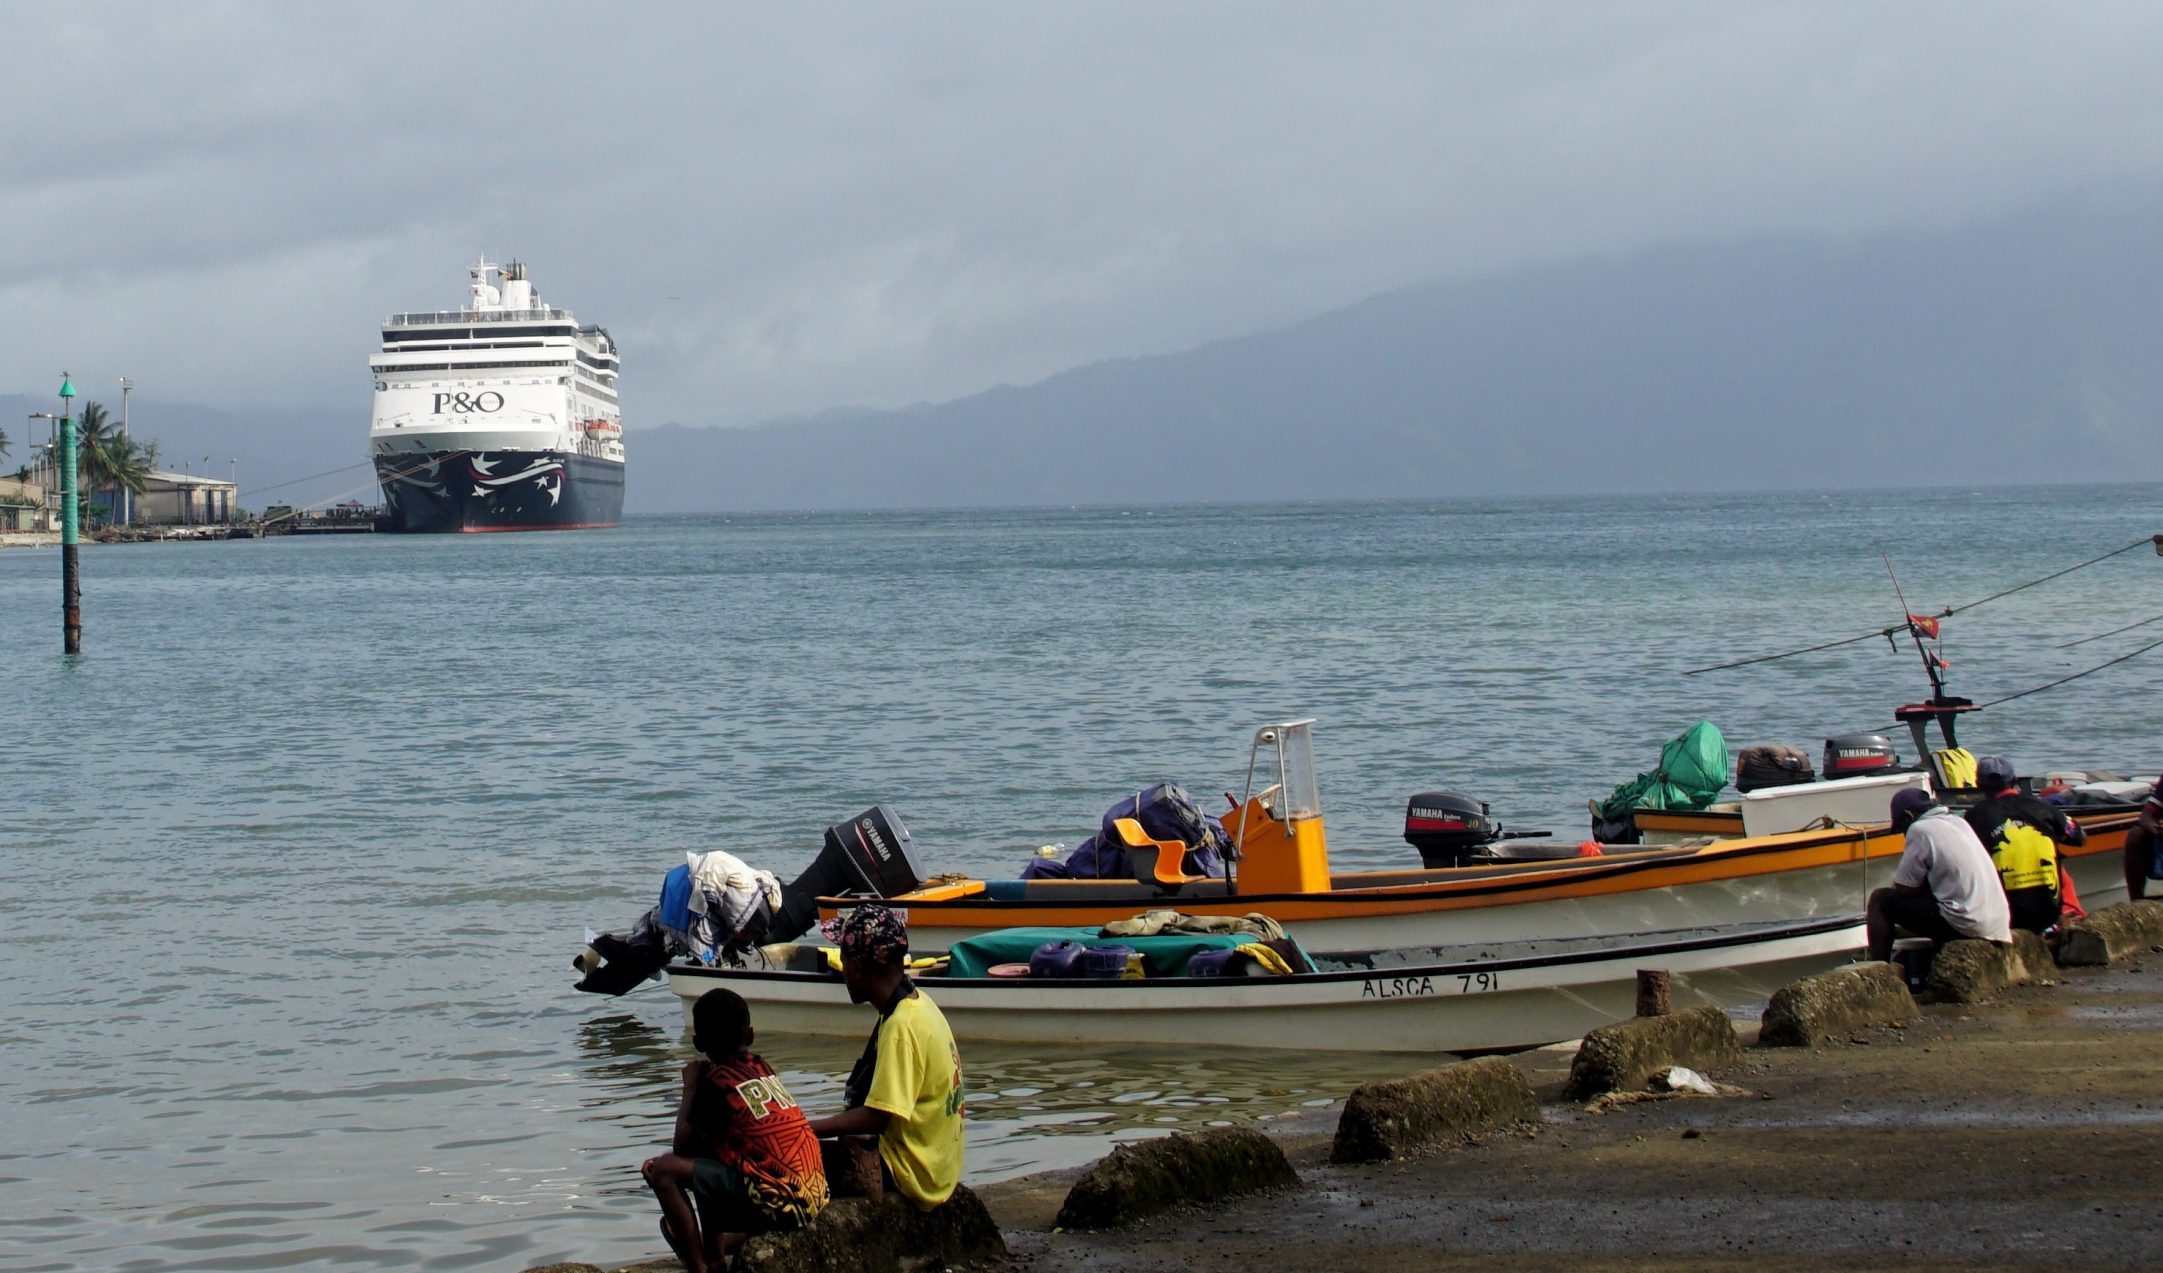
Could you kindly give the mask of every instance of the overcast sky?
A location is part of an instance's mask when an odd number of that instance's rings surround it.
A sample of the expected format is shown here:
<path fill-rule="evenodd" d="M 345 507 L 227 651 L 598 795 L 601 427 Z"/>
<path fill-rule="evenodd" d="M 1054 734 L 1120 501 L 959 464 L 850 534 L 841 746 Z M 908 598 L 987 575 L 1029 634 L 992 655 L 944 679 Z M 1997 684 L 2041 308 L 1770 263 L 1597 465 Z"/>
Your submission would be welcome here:
<path fill-rule="evenodd" d="M 738 423 L 850 404 L 890 406 L 1031 380 L 1107 356 L 1165 351 L 1278 326 L 1404 283 L 1693 238 L 1938 226 L 2000 214 L 2074 189 L 2156 181 L 2163 166 L 2163 6 L 1940 4 L 984 4 L 149 3 L 4 0 L 0 28 L 11 75 L 0 117 L 0 390 L 48 392 L 63 366 L 97 397 L 131 373 L 143 399 L 340 409 L 364 428 L 376 324 L 390 311 L 455 306 L 476 251 L 526 260 L 544 298 L 612 329 L 625 350 L 625 423 Z"/>

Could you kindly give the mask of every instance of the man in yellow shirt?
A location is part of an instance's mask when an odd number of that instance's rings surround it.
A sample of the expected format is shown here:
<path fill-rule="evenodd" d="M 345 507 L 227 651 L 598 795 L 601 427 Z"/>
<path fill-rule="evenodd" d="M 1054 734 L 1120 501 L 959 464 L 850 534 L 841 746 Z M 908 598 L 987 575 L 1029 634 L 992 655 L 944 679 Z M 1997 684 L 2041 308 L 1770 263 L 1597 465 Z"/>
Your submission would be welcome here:
<path fill-rule="evenodd" d="M 941 1011 L 906 974 L 907 934 L 904 920 L 888 907 L 873 904 L 856 907 L 821 929 L 840 947 L 842 974 L 853 1002 L 873 1004 L 881 1016 L 847 1083 L 844 1113 L 810 1121 L 814 1133 L 823 1139 L 876 1135 L 883 1182 L 925 1211 L 938 1207 L 952 1195 L 962 1173 L 964 1145 L 962 1120 L 963 1078 L 956 1043 Z"/>

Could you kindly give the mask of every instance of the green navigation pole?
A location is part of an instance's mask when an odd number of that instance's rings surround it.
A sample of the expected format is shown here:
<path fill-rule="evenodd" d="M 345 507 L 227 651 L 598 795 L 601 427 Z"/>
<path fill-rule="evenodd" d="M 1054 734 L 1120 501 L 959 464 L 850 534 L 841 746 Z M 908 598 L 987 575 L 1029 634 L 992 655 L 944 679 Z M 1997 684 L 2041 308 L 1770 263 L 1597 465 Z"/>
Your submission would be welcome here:
<path fill-rule="evenodd" d="M 63 407 L 58 445 L 60 453 L 60 496 L 62 508 L 62 554 L 64 651 L 68 654 L 79 654 L 81 646 L 80 589 L 78 558 L 77 440 L 72 408 L 75 391 L 65 371 L 59 393 Z"/>

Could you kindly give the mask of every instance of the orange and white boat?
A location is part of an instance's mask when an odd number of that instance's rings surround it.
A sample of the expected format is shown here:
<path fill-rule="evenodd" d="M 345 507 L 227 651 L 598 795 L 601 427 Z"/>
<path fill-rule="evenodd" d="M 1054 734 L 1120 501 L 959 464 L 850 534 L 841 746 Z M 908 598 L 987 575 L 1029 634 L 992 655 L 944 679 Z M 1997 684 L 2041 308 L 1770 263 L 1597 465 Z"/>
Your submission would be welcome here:
<path fill-rule="evenodd" d="M 1098 926 L 1152 909 L 1174 909 L 1189 915 L 1268 914 L 1311 949 L 1334 950 L 1590 936 L 1858 914 L 1870 890 L 1888 883 L 1904 843 L 1883 818 L 1892 790 L 1932 781 L 1924 772 L 1892 773 L 1752 793 L 1741 802 L 1692 813 L 1639 813 L 1637 823 L 1649 844 L 1603 847 L 1599 855 L 1375 872 L 1332 872 L 1314 765 L 1310 719 L 1265 726 L 1254 734 L 1247 794 L 1224 821 L 1235 847 L 1225 879 L 1186 874 L 1183 843 L 1150 839 L 1132 818 L 1116 824 L 1136 867 L 1137 880 L 952 879 L 895 892 L 885 900 L 907 910 L 913 947 L 925 951 L 999 928 Z M 2088 834 L 2087 843 L 2061 855 L 2089 908 L 2124 900 L 2120 850 L 2139 810 L 2136 803 L 2083 805 L 2069 810 Z M 829 917 L 865 899 L 861 896 L 822 896 L 818 912 Z M 1255 771 L 1275 780 L 1254 791 Z"/>

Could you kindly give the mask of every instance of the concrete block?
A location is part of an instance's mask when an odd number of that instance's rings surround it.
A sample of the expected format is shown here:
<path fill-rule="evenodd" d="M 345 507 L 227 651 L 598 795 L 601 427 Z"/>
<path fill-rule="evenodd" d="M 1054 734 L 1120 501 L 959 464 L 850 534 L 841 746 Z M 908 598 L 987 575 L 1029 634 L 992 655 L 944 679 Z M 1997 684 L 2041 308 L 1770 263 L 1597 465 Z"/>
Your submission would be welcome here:
<path fill-rule="evenodd" d="M 1209 1202 L 1240 1194 L 1299 1184 L 1298 1177 L 1275 1142 L 1252 1128 L 1221 1128 L 1122 1145 L 1092 1167 L 1069 1191 L 1055 1223 L 1066 1229 L 1110 1228 L 1180 1204 Z"/>
<path fill-rule="evenodd" d="M 1441 1143 L 1500 1127 L 1541 1121 L 1537 1102 L 1528 1082 L 1514 1064 L 1498 1056 L 1445 1066 L 1401 1079 L 1364 1084 L 1352 1093 L 1339 1119 L 1331 1159 L 1339 1163 L 1389 1160 Z"/>
<path fill-rule="evenodd" d="M 1636 1018 L 1593 1030 L 1586 1035 L 1573 1061 L 1564 1094 L 1571 1099 L 1584 1099 L 1610 1091 L 1644 1088 L 1652 1073 L 1677 1064 L 1708 1072 L 1741 1061 L 1740 1043 L 1724 1011 L 1713 1005 L 1669 1016 Z"/>
<path fill-rule="evenodd" d="M 1915 1016 L 1918 1007 L 1896 964 L 1874 962 L 1853 965 L 1789 983 L 1774 994 L 1761 1018 L 1759 1041 L 1762 1045 L 1812 1047 L 1846 1037 L 1861 1028 L 1886 1025 Z"/>
<path fill-rule="evenodd" d="M 2103 909 L 2067 930 L 2057 953 L 2057 962 L 2065 966 L 2103 966 L 2163 944 L 2163 901 L 2141 900 Z"/>
<path fill-rule="evenodd" d="M 1003 1238 L 980 1199 L 966 1186 L 959 1186 L 948 1202 L 929 1212 L 922 1211 L 895 1193 L 874 1204 L 860 1198 L 835 1199 L 811 1225 L 801 1230 L 755 1236 L 744 1244 L 733 1267 L 741 1273 L 879 1273 L 1002 1257 L 1007 1253 Z"/>
<path fill-rule="evenodd" d="M 2016 930 L 2013 943 L 2006 945 L 1971 939 L 1956 940 L 1941 946 L 1925 985 L 1924 997 L 1931 1002 L 1972 1003 L 1981 1001 L 2010 986 L 2045 978 L 2055 965 L 2039 934 Z"/>

